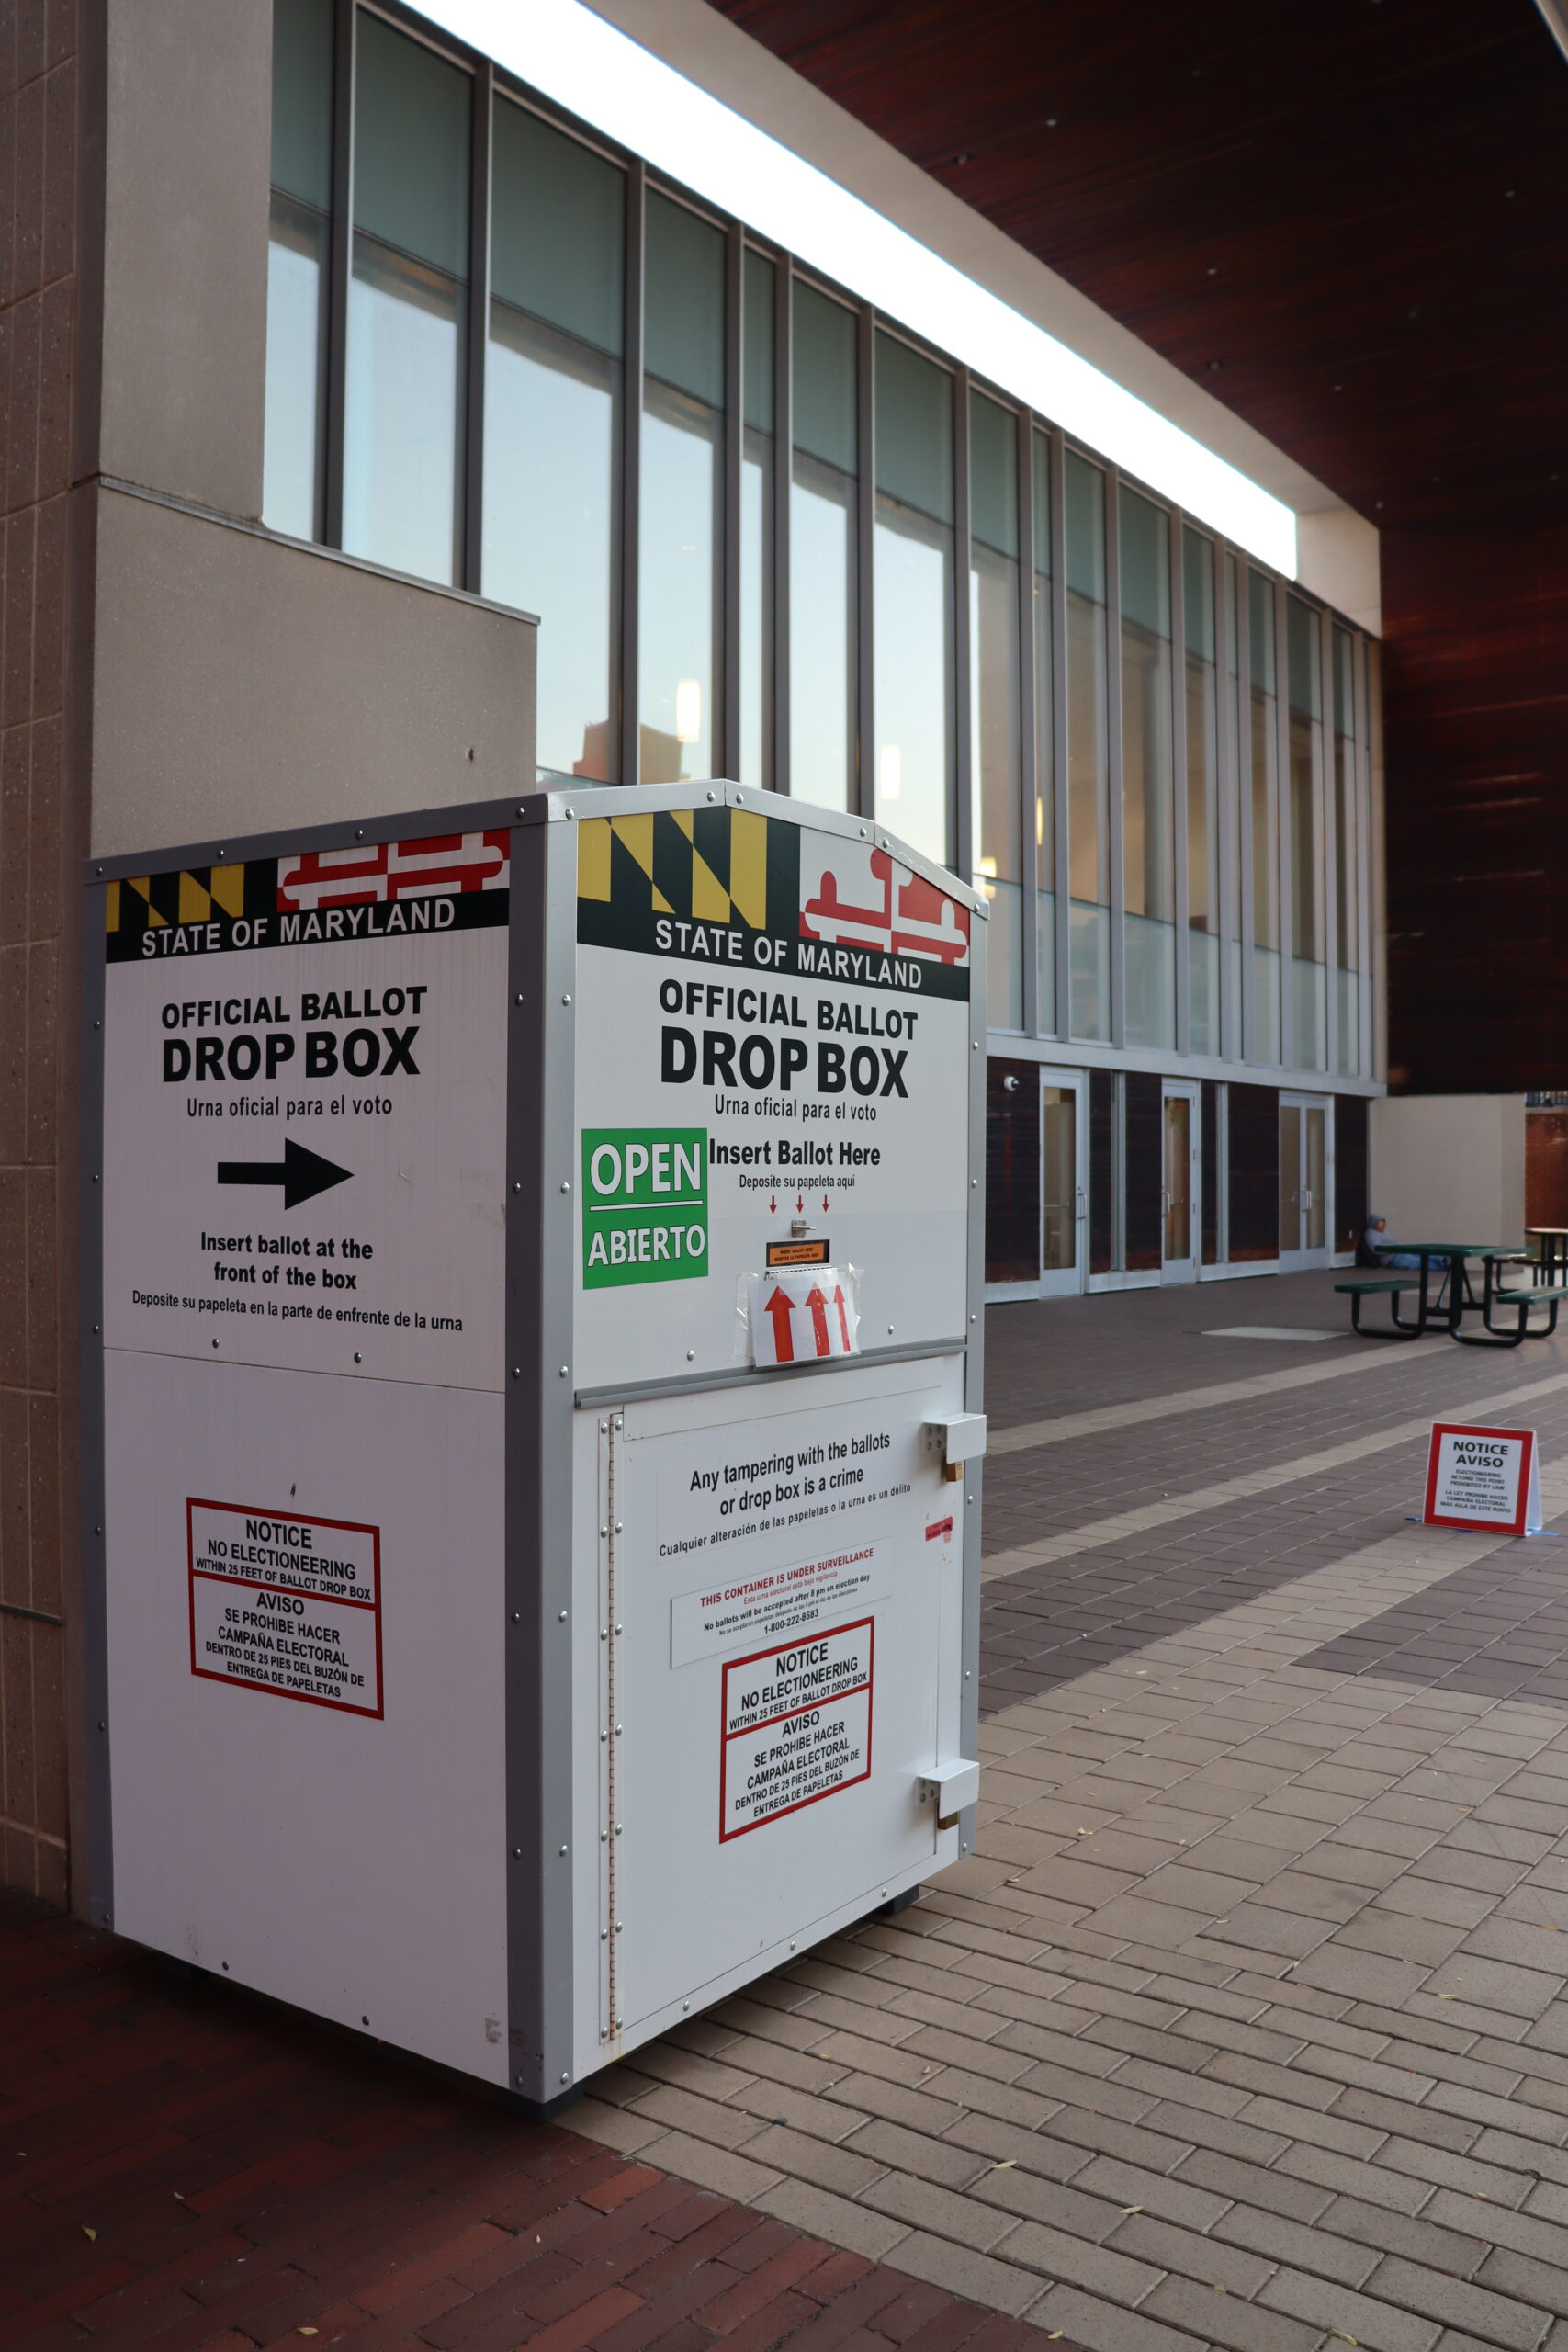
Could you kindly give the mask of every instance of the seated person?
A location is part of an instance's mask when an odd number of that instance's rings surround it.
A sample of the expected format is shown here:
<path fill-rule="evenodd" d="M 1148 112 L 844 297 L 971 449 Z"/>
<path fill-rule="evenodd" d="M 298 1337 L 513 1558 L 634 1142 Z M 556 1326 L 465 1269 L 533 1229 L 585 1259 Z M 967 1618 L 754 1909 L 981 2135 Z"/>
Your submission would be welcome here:
<path fill-rule="evenodd" d="M 1391 1268 L 1419 1272 L 1421 1261 L 1416 1253 L 1402 1250 L 1393 1242 L 1383 1242 L 1381 1238 L 1386 1230 L 1386 1218 L 1380 1213 L 1371 1213 L 1362 1232 L 1356 1251 L 1356 1265 L 1370 1268 Z M 1447 1272 L 1448 1261 L 1445 1257 L 1435 1257 L 1430 1261 L 1434 1271 Z"/>

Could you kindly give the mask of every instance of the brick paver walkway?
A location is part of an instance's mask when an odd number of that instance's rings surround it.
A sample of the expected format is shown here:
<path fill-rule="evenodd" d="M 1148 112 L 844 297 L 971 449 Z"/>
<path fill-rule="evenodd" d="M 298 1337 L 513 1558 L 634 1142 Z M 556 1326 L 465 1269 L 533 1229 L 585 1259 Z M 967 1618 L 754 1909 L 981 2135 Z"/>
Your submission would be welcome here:
<path fill-rule="evenodd" d="M 27 2096 L 44 2102 L 0 2217 L 0 2327 L 54 2344 L 254 2346 L 305 2326 L 359 2344 L 686 2346 L 1077 2343 L 1093 2352 L 1313 2352 L 1342 2341 L 1381 2352 L 1568 2352 L 1568 1548 L 1415 1526 L 1427 1419 L 1490 1409 L 1540 1430 L 1547 1518 L 1568 1511 L 1568 1339 L 1511 1351 L 1204 1338 L 1232 1322 L 1333 1328 L 1344 1306 L 1317 1276 L 991 1311 L 989 1407 L 1004 1438 L 987 1473 L 985 1790 L 977 1849 L 905 1913 L 842 1936 L 601 2076 L 561 2129 L 523 2128 L 475 2095 L 207 1984 L 152 1989 L 152 1965 L 62 1922 L 42 1929 L 35 1993 L 11 1992 Z"/>
<path fill-rule="evenodd" d="M 531 2125 L 475 2090 L 205 1978 L 183 1979 L 152 1959 L 22 1897 L 0 1900 L 0 2344 L 46 2352 L 78 2344 L 122 2352 L 251 2352 L 259 2346 L 502 2352 L 525 2342 L 535 2351 L 759 2352 L 771 2346 L 851 2352 L 1021 2352 L 1034 2332 L 555 2126 Z"/>

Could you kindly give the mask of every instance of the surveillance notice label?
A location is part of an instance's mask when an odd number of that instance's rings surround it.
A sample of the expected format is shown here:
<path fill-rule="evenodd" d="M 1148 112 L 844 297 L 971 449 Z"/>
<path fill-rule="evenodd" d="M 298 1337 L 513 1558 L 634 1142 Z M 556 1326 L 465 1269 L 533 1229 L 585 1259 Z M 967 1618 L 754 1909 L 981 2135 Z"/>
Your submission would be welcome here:
<path fill-rule="evenodd" d="M 382 1716 L 379 1559 L 379 1530 L 375 1526 L 289 1515 L 191 1498 L 186 1504 L 191 1670 L 196 1676 L 361 1715 Z"/>
<path fill-rule="evenodd" d="M 773 1647 L 724 1666 L 719 1833 L 721 1844 L 823 1799 L 870 1777 L 874 1626 L 869 1618 L 786 1647 Z"/>
<path fill-rule="evenodd" d="M 1542 1521 L 1535 1431 L 1435 1422 L 1432 1427 L 1424 1522 L 1517 1534 L 1540 1532 Z"/>

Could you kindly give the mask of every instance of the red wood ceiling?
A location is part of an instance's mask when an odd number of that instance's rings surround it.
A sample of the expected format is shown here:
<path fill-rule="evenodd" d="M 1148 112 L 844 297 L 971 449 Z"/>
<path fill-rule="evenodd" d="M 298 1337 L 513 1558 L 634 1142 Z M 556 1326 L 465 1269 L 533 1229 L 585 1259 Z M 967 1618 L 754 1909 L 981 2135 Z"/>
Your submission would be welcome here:
<path fill-rule="evenodd" d="M 1383 536 L 1391 1082 L 1424 1091 L 1568 1088 L 1568 68 L 1530 0 L 713 0 L 723 12 L 1231 406 L 1378 526 Z"/>
<path fill-rule="evenodd" d="M 714 0 L 725 14 L 1200 381 L 1359 509 L 1387 524 L 1472 520 L 1502 505 L 1568 504 L 1563 222 L 1568 219 L 1568 65 L 1528 0 Z"/>

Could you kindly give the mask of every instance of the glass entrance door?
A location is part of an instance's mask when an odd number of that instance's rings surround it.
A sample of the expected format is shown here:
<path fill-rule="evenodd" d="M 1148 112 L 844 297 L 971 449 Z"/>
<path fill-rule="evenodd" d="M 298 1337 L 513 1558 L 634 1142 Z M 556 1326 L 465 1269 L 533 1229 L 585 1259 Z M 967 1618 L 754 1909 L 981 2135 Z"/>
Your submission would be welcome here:
<path fill-rule="evenodd" d="M 1042 1297 L 1074 1295 L 1083 1291 L 1086 1272 L 1087 1169 L 1087 1119 L 1082 1097 L 1085 1081 L 1080 1074 L 1042 1071 L 1041 1105 L 1042 1168 Z"/>
<path fill-rule="evenodd" d="M 1198 1095 L 1195 1086 L 1168 1084 L 1163 1092 L 1162 1279 L 1166 1283 L 1196 1281 L 1200 1220 L 1199 1185 L 1200 1170 Z"/>
<path fill-rule="evenodd" d="M 1328 1187 L 1329 1133 L 1327 1106 L 1320 1101 L 1281 1098 L 1280 1115 L 1280 1270 L 1297 1271 L 1328 1263 L 1330 1230 Z"/>

